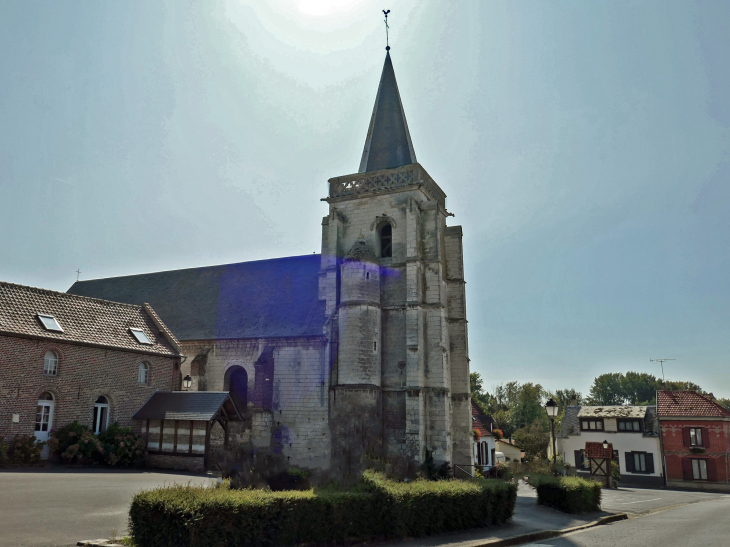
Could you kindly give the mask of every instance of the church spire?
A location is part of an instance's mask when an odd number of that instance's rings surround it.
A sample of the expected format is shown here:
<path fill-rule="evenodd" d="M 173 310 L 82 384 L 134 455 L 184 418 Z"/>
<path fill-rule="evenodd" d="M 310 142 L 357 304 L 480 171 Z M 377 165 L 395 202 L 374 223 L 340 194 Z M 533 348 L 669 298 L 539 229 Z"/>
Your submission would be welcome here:
<path fill-rule="evenodd" d="M 373 111 L 367 135 L 361 162 L 359 172 L 365 172 L 398 167 L 417 162 L 400 96 L 389 51 L 391 47 L 387 47 L 387 52 Z"/>

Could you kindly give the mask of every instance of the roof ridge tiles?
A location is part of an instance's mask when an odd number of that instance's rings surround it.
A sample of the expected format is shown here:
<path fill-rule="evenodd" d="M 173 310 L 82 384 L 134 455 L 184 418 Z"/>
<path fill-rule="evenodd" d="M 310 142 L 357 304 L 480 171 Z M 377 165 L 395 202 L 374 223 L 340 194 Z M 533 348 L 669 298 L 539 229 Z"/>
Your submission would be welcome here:
<path fill-rule="evenodd" d="M 309 257 L 321 257 L 321 253 L 314 253 L 312 254 L 296 255 L 254 260 L 211 265 L 207 266 L 197 266 L 167 270 L 162 270 L 151 272 L 147 272 L 100 278 L 78 280 L 77 283 L 85 283 L 95 281 L 104 281 L 112 279 L 120 279 L 136 277 L 148 275 L 165 274 L 176 272 L 181 272 L 206 269 L 224 268 L 244 264 L 250 264 L 284 260 L 291 259 L 299 259 Z"/>
<path fill-rule="evenodd" d="M 88 300 L 109 303 L 121 307 L 133 308 L 138 310 L 143 308 L 143 306 L 115 301 L 99 298 L 80 295 L 62 291 L 58 291 L 25 285 L 4 281 L 0 281 L 0 287 L 4 285 L 5 286 L 16 287 L 47 294 L 55 296 L 62 295 L 71 299 Z"/>

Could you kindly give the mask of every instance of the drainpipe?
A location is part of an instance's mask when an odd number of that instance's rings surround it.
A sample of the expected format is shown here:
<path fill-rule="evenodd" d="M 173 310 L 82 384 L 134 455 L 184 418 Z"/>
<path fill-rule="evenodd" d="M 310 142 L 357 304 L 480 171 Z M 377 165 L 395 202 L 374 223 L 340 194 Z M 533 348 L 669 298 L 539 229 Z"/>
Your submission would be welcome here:
<path fill-rule="evenodd" d="M 656 419 L 658 426 L 659 439 L 661 460 L 662 464 L 662 470 L 664 487 L 667 487 L 667 483 L 666 460 L 663 445 L 663 435 L 661 421 L 658 411 L 658 391 L 659 390 L 655 391 L 656 411 Z"/>

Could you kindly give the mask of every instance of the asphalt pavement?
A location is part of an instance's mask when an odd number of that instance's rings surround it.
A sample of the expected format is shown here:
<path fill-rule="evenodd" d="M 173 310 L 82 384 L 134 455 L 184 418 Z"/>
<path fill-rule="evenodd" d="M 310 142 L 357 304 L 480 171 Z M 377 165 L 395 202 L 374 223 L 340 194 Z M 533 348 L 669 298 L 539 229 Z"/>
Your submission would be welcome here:
<path fill-rule="evenodd" d="M 626 547 L 669 547 L 680 546 L 727 547 L 730 543 L 730 495 L 715 498 L 667 509 L 607 525 L 595 527 L 558 538 L 523 544 L 523 547 L 591 547 L 617 546 Z"/>
<path fill-rule="evenodd" d="M 78 541 L 84 539 L 110 538 L 115 534 L 120 537 L 126 534 L 128 511 L 133 495 L 141 490 L 174 483 L 183 484 L 211 484 L 213 479 L 197 475 L 133 470 L 76 470 L 64 468 L 32 468 L 18 472 L 0 471 L 0 547 L 63 547 L 73 545 Z"/>

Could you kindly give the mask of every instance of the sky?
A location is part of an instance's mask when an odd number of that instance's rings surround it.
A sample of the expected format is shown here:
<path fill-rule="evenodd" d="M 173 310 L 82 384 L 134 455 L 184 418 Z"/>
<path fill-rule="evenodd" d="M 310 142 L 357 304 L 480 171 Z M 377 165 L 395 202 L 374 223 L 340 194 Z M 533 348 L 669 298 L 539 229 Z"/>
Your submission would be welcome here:
<path fill-rule="evenodd" d="M 586 394 L 594 377 L 605 372 L 662 372 L 652 358 L 675 358 L 664 365 L 667 379 L 694 381 L 719 397 L 730 397 L 730 64 L 730 3 L 703 1 L 458 1 L 283 0 L 39 2 L 5 0 L 0 5 L 0 280 L 63 291 L 77 280 L 132 274 L 319 252 L 328 178 L 357 172 L 385 53 L 384 8 L 389 9 L 391 54 L 417 158 L 448 196 L 449 223 L 463 225 L 471 370 L 481 373 L 487 389 L 507 381 L 536 382 L 549 389 L 575 388 Z"/>

